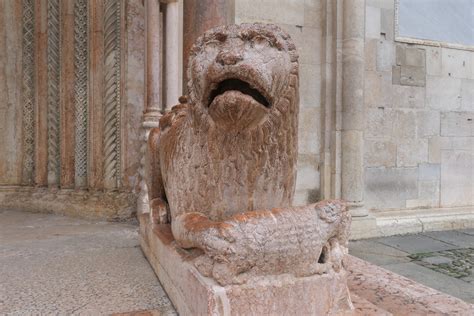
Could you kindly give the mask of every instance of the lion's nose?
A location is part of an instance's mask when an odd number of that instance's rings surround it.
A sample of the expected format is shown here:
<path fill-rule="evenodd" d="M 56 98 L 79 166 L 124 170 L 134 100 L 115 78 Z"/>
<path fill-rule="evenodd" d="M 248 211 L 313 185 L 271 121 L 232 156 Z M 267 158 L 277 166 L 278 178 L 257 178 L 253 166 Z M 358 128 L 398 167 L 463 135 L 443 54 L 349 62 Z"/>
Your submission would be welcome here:
<path fill-rule="evenodd" d="M 227 51 L 222 51 L 216 56 L 216 61 L 222 65 L 234 65 L 236 64 L 243 59 L 242 55 L 238 53 Z"/>

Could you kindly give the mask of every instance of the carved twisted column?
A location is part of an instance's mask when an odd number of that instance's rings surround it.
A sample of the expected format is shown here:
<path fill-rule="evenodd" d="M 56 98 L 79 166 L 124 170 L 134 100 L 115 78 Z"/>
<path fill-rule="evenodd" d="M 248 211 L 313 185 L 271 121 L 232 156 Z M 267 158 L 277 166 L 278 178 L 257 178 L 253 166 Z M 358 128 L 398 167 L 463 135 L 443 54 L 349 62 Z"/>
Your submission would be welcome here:
<path fill-rule="evenodd" d="M 25 0 L 22 2 L 23 36 L 23 40 L 22 58 L 23 62 L 22 75 L 22 99 L 23 135 L 23 157 L 22 184 L 28 185 L 32 185 L 34 181 L 35 161 L 35 105 L 35 48 L 35 17 L 34 13 L 35 7 L 35 2 L 31 0 Z"/>
<path fill-rule="evenodd" d="M 143 144 L 141 150 L 142 153 L 140 175 L 141 179 L 140 186 L 140 192 L 137 203 L 137 210 L 138 214 L 149 212 L 148 197 L 148 192 L 145 179 L 145 160 L 146 142 L 151 129 L 158 126 L 161 113 L 161 79 L 160 42 L 162 38 L 160 16 L 160 4 L 158 0 L 145 0 L 146 22 L 146 63 L 145 67 L 146 97 L 142 126 L 142 136 Z"/>
<path fill-rule="evenodd" d="M 342 51 L 343 75 L 342 84 L 342 160 L 341 164 L 342 172 L 342 198 L 348 202 L 353 216 L 367 216 L 367 210 L 363 207 L 364 201 L 364 164 L 363 160 L 364 140 L 364 123 L 365 119 L 364 102 L 364 58 L 365 24 L 365 0 L 344 0 L 343 5 L 343 40 Z"/>

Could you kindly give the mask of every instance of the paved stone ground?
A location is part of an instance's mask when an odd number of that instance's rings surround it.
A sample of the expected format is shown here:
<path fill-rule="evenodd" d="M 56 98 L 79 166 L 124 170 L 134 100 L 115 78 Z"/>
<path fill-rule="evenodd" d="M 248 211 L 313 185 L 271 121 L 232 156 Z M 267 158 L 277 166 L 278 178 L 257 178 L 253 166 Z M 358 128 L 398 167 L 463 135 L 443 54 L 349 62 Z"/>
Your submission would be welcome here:
<path fill-rule="evenodd" d="M 141 251 L 138 242 L 138 226 L 131 224 L 88 221 L 53 215 L 0 210 L 0 315 L 56 314 L 61 315 L 84 314 L 89 315 L 106 314 L 144 310 L 152 310 L 163 315 L 175 315 L 174 309 Z M 474 304 L 474 279 L 473 275 L 474 253 L 474 229 L 372 239 L 350 242 L 350 253 L 368 261 Z"/>
<path fill-rule="evenodd" d="M 351 242 L 349 248 L 351 254 L 433 288 L 474 304 L 474 229 L 438 232 L 431 232 L 413 235 L 398 236 L 369 239 Z"/>
<path fill-rule="evenodd" d="M 157 310 L 163 315 L 175 315 L 174 309 L 151 268 L 142 253 L 138 243 L 138 225 L 118 223 L 94 222 L 60 216 L 4 210 L 0 210 L 0 315 L 69 315 L 74 314 L 93 315 L 142 310 Z"/>

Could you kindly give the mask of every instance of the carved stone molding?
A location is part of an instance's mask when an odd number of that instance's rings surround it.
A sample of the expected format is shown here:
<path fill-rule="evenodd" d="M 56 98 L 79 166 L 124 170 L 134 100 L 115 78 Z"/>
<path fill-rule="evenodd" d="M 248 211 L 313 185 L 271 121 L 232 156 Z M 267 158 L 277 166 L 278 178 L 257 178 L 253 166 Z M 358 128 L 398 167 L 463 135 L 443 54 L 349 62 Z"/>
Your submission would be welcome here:
<path fill-rule="evenodd" d="M 76 0 L 74 10 L 74 55 L 75 77 L 74 91 L 75 107 L 75 180 L 76 187 L 84 187 L 87 183 L 87 163 L 88 139 L 87 135 L 88 123 L 87 119 L 88 117 L 88 0 Z"/>
<path fill-rule="evenodd" d="M 48 158 L 47 162 L 48 174 L 48 185 L 59 185 L 60 165 L 60 103 L 59 91 L 60 69 L 60 9 L 59 0 L 48 0 L 48 13 L 47 17 L 48 21 L 48 46 L 47 50 L 48 70 L 48 111 L 47 115 L 48 137 Z"/>
<path fill-rule="evenodd" d="M 127 220 L 131 218 L 136 206 L 136 197 L 133 193 L 114 190 L 115 191 L 76 190 L 20 186 L 0 186 L 0 202 L 2 206 L 11 209 L 24 211 L 53 213 L 76 217 L 89 218 L 93 218 L 112 221 L 120 221 Z"/>
<path fill-rule="evenodd" d="M 120 119 L 121 109 L 120 86 L 121 62 L 120 53 L 121 33 L 121 0 L 106 0 L 104 10 L 104 109 L 104 183 L 107 188 L 114 188 L 120 186 L 120 144 L 121 140 L 120 133 Z"/>
<path fill-rule="evenodd" d="M 25 184 L 33 184 L 35 164 L 35 76 L 35 35 L 34 37 L 35 25 L 34 8 L 35 0 L 23 0 L 22 7 L 23 11 L 22 16 L 23 45 L 22 54 L 22 77 L 23 131 L 23 165 L 22 182 Z"/>

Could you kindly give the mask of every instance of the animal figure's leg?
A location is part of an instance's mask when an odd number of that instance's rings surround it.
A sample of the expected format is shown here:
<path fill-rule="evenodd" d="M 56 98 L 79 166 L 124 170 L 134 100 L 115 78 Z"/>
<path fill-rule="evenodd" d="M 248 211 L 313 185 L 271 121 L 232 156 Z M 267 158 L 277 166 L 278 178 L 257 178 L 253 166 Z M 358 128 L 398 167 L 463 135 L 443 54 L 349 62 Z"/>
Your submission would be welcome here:
<path fill-rule="evenodd" d="M 146 169 L 149 200 L 151 212 L 150 214 L 152 222 L 156 224 L 169 222 L 168 220 L 169 208 L 166 201 L 166 197 L 162 179 L 160 164 L 160 155 L 159 150 L 160 132 L 160 128 L 153 128 L 150 132 L 148 140 L 148 147 L 146 159 Z"/>

